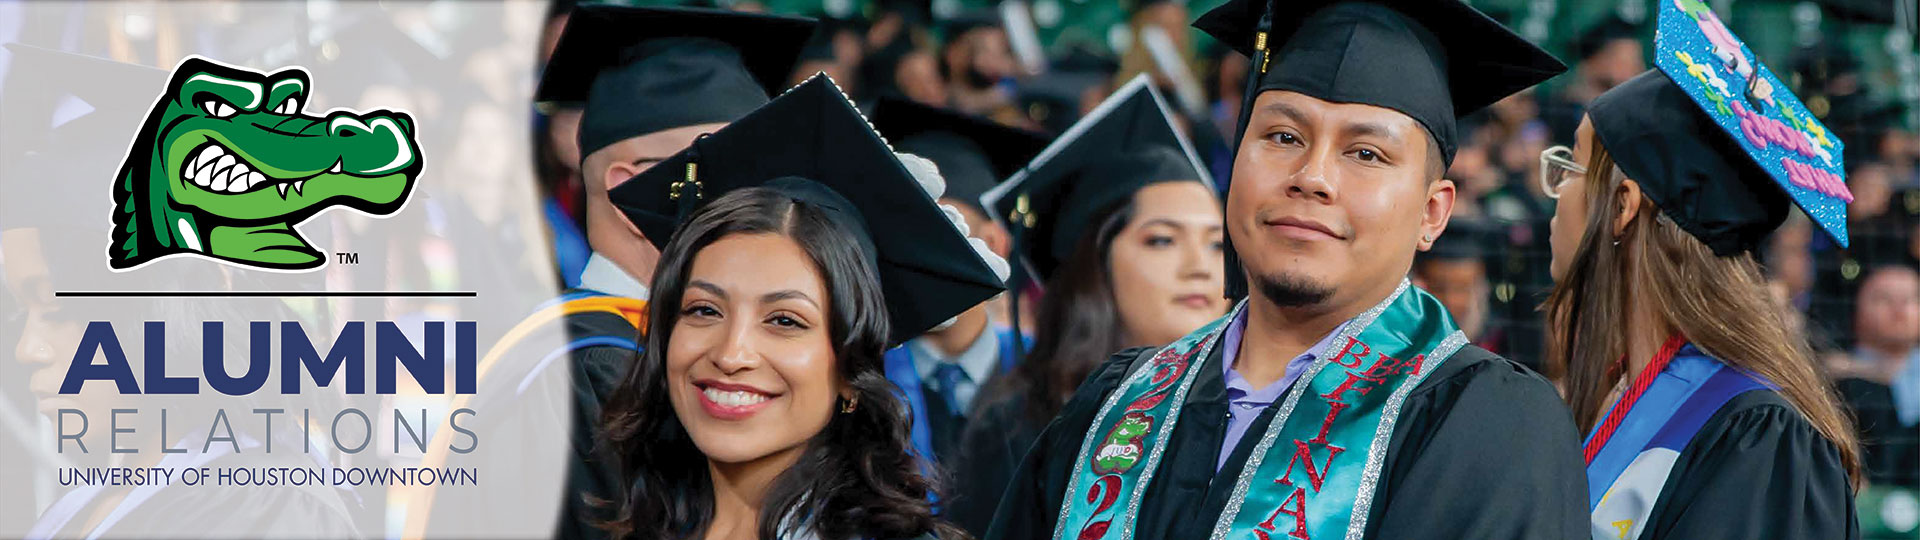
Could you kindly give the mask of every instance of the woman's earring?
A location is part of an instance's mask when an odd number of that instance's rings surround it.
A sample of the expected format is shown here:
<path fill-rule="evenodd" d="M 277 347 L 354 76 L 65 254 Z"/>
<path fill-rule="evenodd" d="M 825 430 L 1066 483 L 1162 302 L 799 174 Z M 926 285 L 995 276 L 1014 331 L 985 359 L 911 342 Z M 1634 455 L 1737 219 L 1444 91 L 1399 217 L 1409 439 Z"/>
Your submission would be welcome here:
<path fill-rule="evenodd" d="M 1430 234 L 1423 234 L 1422 237 L 1423 242 L 1430 243 L 1434 242 Z"/>
<path fill-rule="evenodd" d="M 857 398 L 852 399 L 843 399 L 840 409 L 841 414 L 853 413 L 857 406 Z"/>

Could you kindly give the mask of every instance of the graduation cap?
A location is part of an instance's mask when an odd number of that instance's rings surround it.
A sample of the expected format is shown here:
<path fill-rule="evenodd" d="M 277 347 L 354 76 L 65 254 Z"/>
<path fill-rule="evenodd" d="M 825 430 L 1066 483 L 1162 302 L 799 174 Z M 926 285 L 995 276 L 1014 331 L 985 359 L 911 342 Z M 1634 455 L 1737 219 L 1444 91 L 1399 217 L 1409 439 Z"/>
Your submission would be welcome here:
<path fill-rule="evenodd" d="M 1326 101 L 1365 104 L 1395 110 L 1419 122 L 1433 138 L 1449 168 L 1458 146 L 1457 119 L 1566 71 L 1563 63 L 1486 15 L 1458 0 L 1312 0 L 1283 3 L 1279 0 L 1231 0 L 1201 16 L 1193 25 L 1251 58 L 1244 100 L 1234 138 L 1235 151 L 1258 95 L 1271 90 L 1291 91 Z M 1244 273 L 1230 239 L 1226 241 L 1226 295 L 1233 299 L 1247 295 Z"/>
<path fill-rule="evenodd" d="M 1201 16 L 1193 25 L 1252 58 L 1246 111 L 1258 93 L 1284 89 L 1331 102 L 1368 104 L 1398 111 L 1421 123 L 1438 143 L 1449 166 L 1456 146 L 1454 120 L 1566 71 L 1565 64 L 1460 0 L 1319 0 L 1283 2 L 1279 0 L 1233 0 Z"/>
<path fill-rule="evenodd" d="M 693 125 L 733 121 L 765 103 L 784 86 L 799 55 L 815 28 L 811 19 L 691 8 L 642 8 L 606 5 L 581 5 L 573 11 L 541 79 L 535 100 L 542 103 L 584 104 L 579 140 L 583 157 L 620 140 L 663 130 Z"/>
<path fill-rule="evenodd" d="M 1753 251 L 1787 217 L 1790 199 L 1843 247 L 1848 245 L 1846 204 L 1853 199 L 1844 182 L 1843 145 L 1702 3 L 1684 0 L 1688 8 L 1662 1 L 1655 46 L 1657 67 L 1597 97 L 1587 109 L 1592 127 L 1617 164 L 1670 219 L 1722 257 Z"/>
<path fill-rule="evenodd" d="M 16 43 L 3 45 L 11 56 L 10 76 L 0 94 L 0 115 L 8 119 L 0 144 L 0 178 L 12 193 L 33 193 L 33 196 L 0 197 L 0 228 L 32 227 L 83 230 L 102 238 L 110 223 L 100 214 L 76 211 L 69 205 L 46 205 L 46 200 L 99 200 L 103 213 L 111 203 L 102 195 L 117 173 L 120 160 L 170 74 L 166 70 Z"/>
<path fill-rule="evenodd" d="M 53 271 L 47 276 L 55 290 L 95 287 L 109 279 L 147 279 L 149 271 L 121 277 L 110 270 L 98 250 L 71 247 L 100 245 L 109 239 L 111 200 L 107 190 L 119 171 L 120 161 L 170 75 L 167 70 L 10 42 L 3 47 L 11 59 L 6 85 L 0 89 L 0 117 L 4 118 L 5 137 L 0 144 L 0 189 L 20 195 L 0 198 L 0 230 L 34 229 L 41 243 L 40 253 L 7 253 L 22 259 L 41 258 Z M 178 287 L 177 283 L 149 283 L 154 288 Z"/>
<path fill-rule="evenodd" d="M 739 187 L 766 186 L 781 190 L 800 201 L 825 208 L 853 227 L 872 252 L 887 302 L 891 327 L 890 345 L 901 343 L 999 293 L 1004 285 L 904 166 L 841 91 L 828 78 L 818 75 L 610 191 L 610 198 L 656 247 L 665 248 L 684 214 Z"/>
<path fill-rule="evenodd" d="M 900 98 L 883 97 L 875 104 L 871 118 L 874 128 L 899 150 L 926 158 L 935 163 L 947 185 L 944 198 L 957 200 L 986 212 L 979 202 L 980 197 L 1004 179 L 1012 175 L 1046 148 L 1049 140 L 1046 136 L 1027 130 L 1003 125 L 989 120 Z"/>
<path fill-rule="evenodd" d="M 1133 79 L 1047 147 L 1032 163 L 981 198 L 984 206 L 1015 235 L 1015 251 L 1030 266 L 1037 281 L 1044 281 L 1103 217 L 1147 185 L 1175 181 L 1195 181 L 1211 186 L 1210 177 L 1184 137 L 1175 128 L 1168 108 L 1145 74 Z"/>
<path fill-rule="evenodd" d="M 1107 54 L 1083 43 L 1062 44 L 1067 50 L 1054 58 L 1046 72 L 1023 79 L 1017 88 L 1019 106 L 1034 121 L 1049 133 L 1062 133 L 1080 118 L 1083 98 L 1089 91 L 1097 89 L 1103 93 L 1110 87 L 1120 64 Z"/>

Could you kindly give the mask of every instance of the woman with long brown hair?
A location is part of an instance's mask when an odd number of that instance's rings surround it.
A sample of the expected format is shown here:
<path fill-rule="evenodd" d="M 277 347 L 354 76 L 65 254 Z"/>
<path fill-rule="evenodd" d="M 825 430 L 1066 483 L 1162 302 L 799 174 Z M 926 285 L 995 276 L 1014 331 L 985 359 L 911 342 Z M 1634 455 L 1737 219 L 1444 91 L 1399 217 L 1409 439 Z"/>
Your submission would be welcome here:
<path fill-rule="evenodd" d="M 1717 113 L 1765 127 L 1766 116 L 1800 104 L 1784 91 L 1753 99 L 1741 94 L 1719 102 L 1703 93 L 1720 91 L 1690 74 L 1652 70 L 1596 98 L 1578 129 L 1576 148 L 1555 147 L 1542 154 L 1542 187 L 1558 201 L 1551 228 L 1553 291 L 1547 303 L 1550 369 L 1558 369 L 1578 427 L 1588 434 L 1585 446 L 1593 539 L 1858 539 L 1852 492 L 1860 477 L 1858 442 L 1828 383 L 1817 373 L 1804 336 L 1787 325 L 1771 302 L 1752 250 L 1787 217 L 1791 199 L 1819 220 L 1845 219 L 1843 190 L 1821 194 L 1768 169 L 1785 159 L 1804 164 L 1803 156 L 1774 139 L 1735 136 Z M 1659 54 L 1675 54 L 1663 33 Z M 1710 50 L 1690 57 L 1714 61 Z M 1709 13 L 1696 20 L 1717 25 Z M 1747 76 L 1772 78 L 1763 71 Z"/>
<path fill-rule="evenodd" d="M 982 387 L 956 457 L 946 463 L 953 471 L 955 490 L 946 504 L 948 518 L 975 535 L 983 537 L 1023 455 L 1089 374 L 1120 349 L 1166 345 L 1225 313 L 1221 203 L 1144 75 L 1128 84 L 1056 142 L 1018 176 L 990 194 L 990 207 L 1003 217 L 1026 209 L 1009 228 L 1022 235 L 1015 254 L 1028 270 L 1015 286 L 1031 282 L 1041 286 L 1033 344 L 1019 364 Z"/>
<path fill-rule="evenodd" d="M 697 540 L 951 540 L 965 536 L 940 520 L 931 503 L 936 490 L 909 449 L 909 413 L 883 372 L 883 351 L 1001 292 L 1003 279 L 934 200 L 945 187 L 931 163 L 919 158 L 897 158 L 831 82 L 819 75 L 610 191 L 610 198 L 663 253 L 652 283 L 644 352 L 613 393 L 604 412 L 604 441 L 617 460 L 625 492 L 607 503 L 613 519 L 601 524 L 614 538 Z"/>

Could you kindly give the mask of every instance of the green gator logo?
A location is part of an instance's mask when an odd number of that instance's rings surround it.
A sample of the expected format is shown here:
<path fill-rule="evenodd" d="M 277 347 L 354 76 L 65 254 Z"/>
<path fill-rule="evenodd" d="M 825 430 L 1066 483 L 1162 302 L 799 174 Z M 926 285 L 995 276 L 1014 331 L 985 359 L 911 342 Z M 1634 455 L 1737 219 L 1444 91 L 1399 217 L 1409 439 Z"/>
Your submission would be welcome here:
<path fill-rule="evenodd" d="M 127 270 L 173 255 L 193 255 L 247 267 L 275 270 L 308 270 L 324 265 L 326 257 L 301 237 L 293 226 L 338 205 L 373 215 L 391 215 L 403 206 L 423 166 L 410 115 L 381 109 L 363 114 L 337 109 L 318 117 L 305 113 L 312 82 L 306 70 L 294 67 L 267 74 L 191 56 L 175 68 L 165 93 L 158 98 L 130 148 L 115 182 L 112 238 L 108 253 L 112 269 Z"/>

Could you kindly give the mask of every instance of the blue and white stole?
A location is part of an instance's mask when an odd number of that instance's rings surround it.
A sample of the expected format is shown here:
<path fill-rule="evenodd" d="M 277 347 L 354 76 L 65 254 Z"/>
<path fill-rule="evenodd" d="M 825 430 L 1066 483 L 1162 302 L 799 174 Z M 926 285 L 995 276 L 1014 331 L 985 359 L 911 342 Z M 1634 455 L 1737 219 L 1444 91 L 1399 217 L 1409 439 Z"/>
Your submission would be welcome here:
<path fill-rule="evenodd" d="M 1710 417 L 1735 396 L 1745 392 L 1771 387 L 1754 375 L 1729 367 L 1688 344 L 1680 349 L 1628 411 L 1614 432 L 1587 466 L 1591 533 L 1594 540 L 1630 540 L 1639 537 L 1681 452 Z M 1597 426 L 1588 436 L 1589 443 L 1601 427 Z"/>

